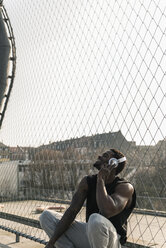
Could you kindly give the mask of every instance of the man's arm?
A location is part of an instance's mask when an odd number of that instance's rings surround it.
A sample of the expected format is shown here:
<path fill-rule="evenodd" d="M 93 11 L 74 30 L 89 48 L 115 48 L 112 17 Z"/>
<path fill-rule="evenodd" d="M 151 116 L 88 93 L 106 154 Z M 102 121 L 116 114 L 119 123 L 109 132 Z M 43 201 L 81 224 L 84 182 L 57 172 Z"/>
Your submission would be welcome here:
<path fill-rule="evenodd" d="M 129 183 L 125 183 L 117 185 L 115 192 L 115 193 L 110 196 L 111 195 L 108 195 L 106 190 L 104 180 L 102 179 L 98 179 L 97 181 L 97 185 L 96 196 L 98 207 L 102 215 L 108 218 L 109 218 L 120 213 L 123 209 L 131 203 L 132 195 L 134 191 L 134 190 L 133 186 Z"/>
<path fill-rule="evenodd" d="M 62 218 L 58 223 L 56 227 L 56 229 L 53 236 L 51 238 L 45 248 L 53 248 L 55 243 L 62 234 L 67 230 L 74 220 L 76 216 L 82 207 L 85 200 L 87 196 L 87 192 L 88 188 L 86 177 L 84 177 L 80 183 L 77 190 L 72 199 L 72 201 L 70 207 L 67 209 Z"/>

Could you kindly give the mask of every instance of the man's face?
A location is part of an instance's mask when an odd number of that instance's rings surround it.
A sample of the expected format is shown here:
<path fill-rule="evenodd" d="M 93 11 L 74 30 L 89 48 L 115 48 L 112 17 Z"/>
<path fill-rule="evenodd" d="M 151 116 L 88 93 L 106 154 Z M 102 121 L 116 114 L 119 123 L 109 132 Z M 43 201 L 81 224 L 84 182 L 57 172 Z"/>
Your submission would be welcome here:
<path fill-rule="evenodd" d="M 94 167 L 95 167 L 99 170 L 103 167 L 108 166 L 108 163 L 109 159 L 113 157 L 113 153 L 111 151 L 107 151 L 105 152 L 100 156 L 98 156 L 98 158 L 96 162 L 94 163 Z"/>

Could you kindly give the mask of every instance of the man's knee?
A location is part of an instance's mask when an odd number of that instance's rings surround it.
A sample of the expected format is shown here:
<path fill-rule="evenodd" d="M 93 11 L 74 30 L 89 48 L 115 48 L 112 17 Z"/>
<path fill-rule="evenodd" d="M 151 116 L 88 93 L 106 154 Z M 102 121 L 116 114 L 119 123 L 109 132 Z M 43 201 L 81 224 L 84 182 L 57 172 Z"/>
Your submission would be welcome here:
<path fill-rule="evenodd" d="M 95 213 L 91 215 L 88 221 L 87 226 L 87 231 L 93 233 L 94 231 L 94 233 L 98 232 L 99 234 L 99 232 L 107 235 L 109 232 L 110 234 L 115 232 L 116 231 L 115 228 L 112 223 L 108 219 L 101 215 L 97 213 Z"/>
<path fill-rule="evenodd" d="M 104 232 L 102 231 L 106 232 L 106 228 L 107 229 L 104 222 L 103 218 L 104 217 L 99 214 L 95 213 L 91 215 L 89 219 L 87 224 L 88 232 L 92 233 L 101 232 L 101 231 Z"/>
<path fill-rule="evenodd" d="M 94 225 L 92 224 L 96 224 L 94 223 L 97 222 L 99 220 L 100 216 L 98 213 L 95 213 L 91 214 L 89 218 L 88 223 Z"/>
<path fill-rule="evenodd" d="M 101 215 L 97 213 L 95 213 L 91 215 L 88 221 L 88 225 L 93 226 L 94 226 L 94 227 L 105 223 L 106 218 Z"/>

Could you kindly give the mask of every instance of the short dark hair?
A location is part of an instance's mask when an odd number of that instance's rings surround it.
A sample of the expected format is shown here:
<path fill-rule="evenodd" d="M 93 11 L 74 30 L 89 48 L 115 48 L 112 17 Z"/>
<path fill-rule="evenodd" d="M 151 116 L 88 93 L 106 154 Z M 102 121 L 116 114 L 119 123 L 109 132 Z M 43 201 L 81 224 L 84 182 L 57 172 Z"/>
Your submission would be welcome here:
<path fill-rule="evenodd" d="M 113 156 L 117 159 L 121 159 L 119 158 L 125 157 L 123 153 L 118 150 L 114 149 L 111 148 L 110 151 L 113 152 Z M 116 169 L 116 175 L 120 173 L 124 168 L 126 164 L 126 161 L 119 163 Z"/>

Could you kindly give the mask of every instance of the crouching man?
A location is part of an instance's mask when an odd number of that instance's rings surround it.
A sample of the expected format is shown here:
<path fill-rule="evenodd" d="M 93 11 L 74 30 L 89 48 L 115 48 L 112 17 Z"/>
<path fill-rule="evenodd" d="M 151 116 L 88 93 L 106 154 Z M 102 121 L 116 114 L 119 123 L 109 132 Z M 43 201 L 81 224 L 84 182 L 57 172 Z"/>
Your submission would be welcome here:
<path fill-rule="evenodd" d="M 41 214 L 40 219 L 41 226 L 50 238 L 48 243 L 44 248 L 119 248 L 126 242 L 127 226 L 127 220 L 135 206 L 136 198 L 135 190 L 131 183 L 128 182 L 124 179 L 118 177 L 118 174 L 124 169 L 126 162 L 125 156 L 119 151 L 114 149 L 111 149 L 100 156 L 98 158 L 94 165 L 98 170 L 97 174 L 84 177 L 80 183 L 74 195 L 70 206 L 66 211 L 63 216 L 56 212 L 50 210 L 46 210 Z M 86 222 L 77 221 L 75 218 L 83 206 L 85 199 L 86 201 Z"/>

